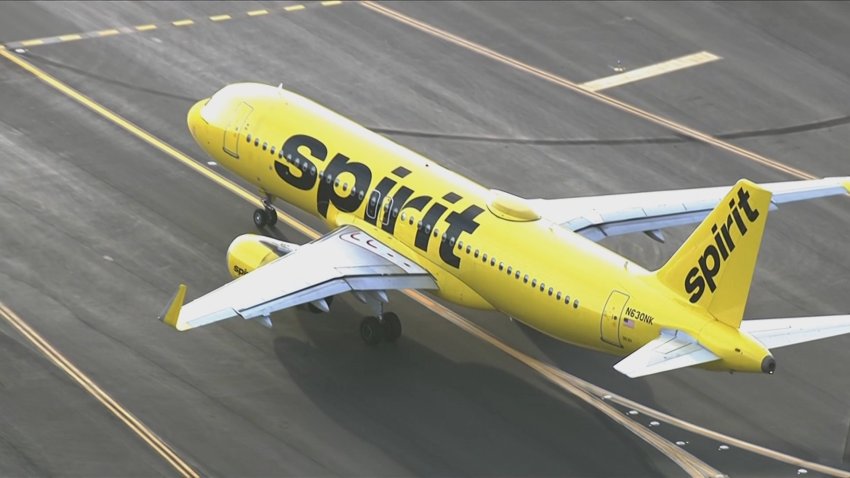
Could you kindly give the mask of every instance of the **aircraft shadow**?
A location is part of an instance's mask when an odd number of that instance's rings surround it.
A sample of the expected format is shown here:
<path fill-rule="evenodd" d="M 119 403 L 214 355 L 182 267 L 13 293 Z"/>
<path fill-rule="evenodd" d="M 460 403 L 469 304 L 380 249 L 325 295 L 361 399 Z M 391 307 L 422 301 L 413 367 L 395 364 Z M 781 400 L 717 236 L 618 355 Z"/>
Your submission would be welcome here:
<path fill-rule="evenodd" d="M 280 336 L 274 340 L 274 350 L 286 373 L 312 402 L 337 424 L 373 447 L 382 450 L 387 458 L 413 475 L 519 476 L 660 476 L 670 472 L 663 457 L 593 409 L 561 392 L 528 371 L 528 378 L 488 365 L 458 362 L 405 335 L 395 344 L 383 344 L 373 349 L 362 343 L 357 333 L 361 313 L 353 309 L 346 298 L 338 297 L 330 314 L 314 315 L 302 310 L 294 311 L 287 320 L 296 320 L 309 340 Z M 345 474 L 357 474 L 356 470 L 346 470 Z"/>

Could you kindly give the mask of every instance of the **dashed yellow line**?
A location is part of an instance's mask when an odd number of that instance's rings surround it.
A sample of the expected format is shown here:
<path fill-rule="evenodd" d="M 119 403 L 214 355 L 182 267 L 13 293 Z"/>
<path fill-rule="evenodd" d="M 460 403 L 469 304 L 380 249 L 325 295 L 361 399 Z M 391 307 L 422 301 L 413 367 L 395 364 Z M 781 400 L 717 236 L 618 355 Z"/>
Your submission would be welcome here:
<path fill-rule="evenodd" d="M 108 29 L 106 30 L 102 30 L 95 33 L 99 36 L 102 37 L 117 35 L 121 33 L 118 29 Z"/>
<path fill-rule="evenodd" d="M 249 16 L 257 16 L 266 15 L 270 12 L 269 11 L 264 9 L 259 9 L 261 10 L 256 10 L 248 11 L 247 14 Z"/>
<path fill-rule="evenodd" d="M 69 35 L 63 35 L 59 37 L 59 40 L 63 42 L 74 41 L 79 40 L 83 38 L 82 35 L 78 34 L 73 34 Z"/>
<path fill-rule="evenodd" d="M 322 1 L 321 4 L 323 6 L 334 6 L 339 5 L 343 2 L 339 0 L 329 0 L 327 1 Z"/>
<path fill-rule="evenodd" d="M 16 329 L 19 333 L 45 355 L 51 361 L 127 426 L 173 467 L 185 478 L 198 478 L 199 474 L 173 451 L 161 438 L 102 389 L 85 374 L 81 371 L 14 312 L 0 302 L 0 316 Z"/>
<path fill-rule="evenodd" d="M 295 4 L 297 5 L 292 5 L 284 7 L 284 10 L 289 12 L 292 11 L 296 11 L 305 9 L 305 6 L 300 4 Z"/>
<path fill-rule="evenodd" d="M 137 31 L 142 32 L 147 31 L 154 30 L 158 28 L 157 25 L 153 24 L 149 24 L 145 25 L 141 25 L 134 27 Z"/>
<path fill-rule="evenodd" d="M 225 14 L 224 15 L 220 15 L 210 16 L 209 19 L 210 20 L 214 22 L 218 22 L 232 19 L 233 18 L 229 15 Z"/>
<path fill-rule="evenodd" d="M 22 46 L 34 46 L 41 45 L 45 42 L 41 39 L 30 39 L 32 40 L 28 40 L 20 42 Z"/>
<path fill-rule="evenodd" d="M 188 19 L 183 19 L 185 20 L 180 20 L 171 22 L 172 24 L 173 25 L 178 27 L 191 25 L 195 23 L 194 20 Z"/>

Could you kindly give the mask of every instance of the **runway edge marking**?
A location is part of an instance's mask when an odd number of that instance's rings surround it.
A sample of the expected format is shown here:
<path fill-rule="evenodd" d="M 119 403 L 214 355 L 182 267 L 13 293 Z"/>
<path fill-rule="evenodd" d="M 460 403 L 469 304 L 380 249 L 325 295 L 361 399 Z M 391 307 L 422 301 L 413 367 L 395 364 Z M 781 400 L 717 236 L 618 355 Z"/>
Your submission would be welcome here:
<path fill-rule="evenodd" d="M 721 57 L 707 51 L 702 51 L 669 60 L 645 66 L 613 75 L 582 83 L 579 86 L 588 90 L 596 92 L 659 76 L 665 74 L 671 73 L 698 66 L 722 59 Z"/>
<path fill-rule="evenodd" d="M 547 71 L 537 68 L 431 25 L 369 0 L 360 1 L 361 5 L 377 13 L 446 41 L 497 61 L 585 96 L 629 113 L 693 139 L 727 151 L 749 160 L 802 179 L 817 179 L 817 176 L 726 142 L 707 134 L 600 93 L 584 88 L 580 85 Z"/>
<path fill-rule="evenodd" d="M 557 368 L 539 361 L 509 346 L 453 311 L 416 291 L 403 291 L 411 298 L 472 335 L 496 347 L 539 373 L 545 378 L 569 392 L 576 390 L 585 393 L 578 397 L 622 424 L 624 417 L 614 409 L 615 415 L 610 415 L 600 408 L 600 404 L 606 405 L 603 400 L 605 395 L 617 396 L 600 387 L 588 383 Z M 244 200 L 258 207 L 263 203 L 260 199 L 235 183 L 208 168 L 132 123 L 97 103 L 11 52 L 0 49 L 1 55 L 49 85 L 123 128 L 134 135 L 228 190 Z M 794 465 L 805 466 L 831 476 L 850 478 L 850 474 L 845 470 L 830 467 L 783 454 L 737 439 L 708 430 L 680 419 L 674 419 L 673 425 L 710 438 L 717 436 L 735 442 L 738 447 L 754 453 Z M 629 429 L 643 438 L 636 430 L 641 429 L 665 442 L 671 447 L 669 451 L 687 457 L 685 461 L 693 460 L 704 465 L 704 470 L 712 470 L 712 473 L 694 473 L 694 465 L 682 466 L 693 476 L 717 476 L 713 468 L 651 431 L 630 420 L 625 421 L 635 425 Z M 310 239 L 317 239 L 321 234 L 278 209 L 278 218 Z M 641 404 L 645 414 L 660 417 L 664 414 Z M 654 444 L 650 443 L 675 462 L 681 466 L 679 461 Z"/>
<path fill-rule="evenodd" d="M 22 336 L 28 340 L 39 350 L 55 365 L 62 370 L 135 433 L 184 477 L 189 478 L 199 478 L 199 474 L 176 454 L 171 447 L 167 444 L 154 432 L 102 389 L 86 375 L 82 372 L 22 319 L 4 304 L 0 301 L 0 316 L 12 325 Z"/>

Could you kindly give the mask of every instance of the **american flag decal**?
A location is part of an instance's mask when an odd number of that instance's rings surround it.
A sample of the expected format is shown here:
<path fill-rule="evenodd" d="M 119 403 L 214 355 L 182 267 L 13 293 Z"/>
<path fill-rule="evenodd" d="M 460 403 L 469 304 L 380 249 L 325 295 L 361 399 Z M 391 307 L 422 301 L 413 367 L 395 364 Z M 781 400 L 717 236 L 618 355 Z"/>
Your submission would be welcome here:
<path fill-rule="evenodd" d="M 636 322 L 628 318 L 624 318 L 623 321 L 625 326 L 629 328 L 634 328 Z"/>

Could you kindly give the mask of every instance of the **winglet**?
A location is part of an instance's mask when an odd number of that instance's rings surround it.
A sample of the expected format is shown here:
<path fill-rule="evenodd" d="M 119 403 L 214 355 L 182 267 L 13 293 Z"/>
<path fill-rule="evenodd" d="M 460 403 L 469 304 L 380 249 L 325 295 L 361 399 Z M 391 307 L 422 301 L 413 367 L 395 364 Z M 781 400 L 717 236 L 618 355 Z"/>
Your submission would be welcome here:
<path fill-rule="evenodd" d="M 185 284 L 180 284 L 175 294 L 166 307 L 158 317 L 158 319 L 166 324 L 171 326 L 178 330 L 185 330 L 182 324 L 178 323 L 180 312 L 184 302 L 187 288 Z"/>

